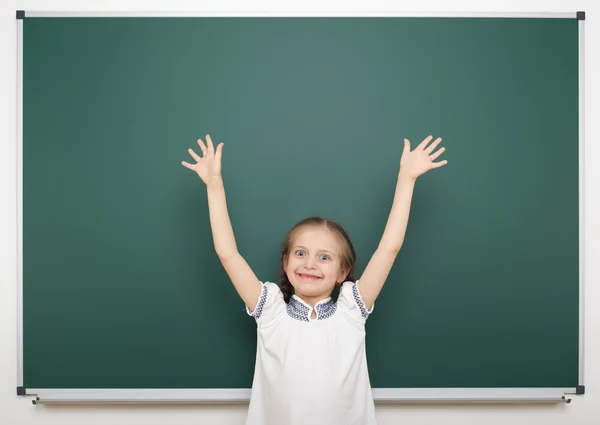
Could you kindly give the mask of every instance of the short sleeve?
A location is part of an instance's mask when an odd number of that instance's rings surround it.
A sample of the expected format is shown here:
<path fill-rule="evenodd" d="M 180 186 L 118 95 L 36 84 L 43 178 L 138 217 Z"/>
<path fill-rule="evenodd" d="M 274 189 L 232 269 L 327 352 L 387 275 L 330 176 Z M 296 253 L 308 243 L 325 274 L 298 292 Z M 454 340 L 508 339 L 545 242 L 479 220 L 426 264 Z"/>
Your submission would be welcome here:
<path fill-rule="evenodd" d="M 343 283 L 339 293 L 338 302 L 344 310 L 344 312 L 354 319 L 363 323 L 365 322 L 374 309 L 374 305 L 369 309 L 367 309 L 359 290 L 358 281 L 354 282 L 347 281 Z"/>
<path fill-rule="evenodd" d="M 257 323 L 267 323 L 278 316 L 285 308 L 285 302 L 279 286 L 271 282 L 261 282 L 261 292 L 256 306 L 254 311 L 250 311 L 246 305 L 246 313 L 256 319 Z"/>

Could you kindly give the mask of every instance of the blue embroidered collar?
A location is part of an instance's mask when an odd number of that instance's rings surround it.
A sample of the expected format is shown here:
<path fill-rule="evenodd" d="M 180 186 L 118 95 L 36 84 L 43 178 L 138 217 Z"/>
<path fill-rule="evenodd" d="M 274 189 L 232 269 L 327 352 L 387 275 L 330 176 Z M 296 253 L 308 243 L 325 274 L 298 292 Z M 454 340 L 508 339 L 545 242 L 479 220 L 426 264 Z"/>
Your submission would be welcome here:
<path fill-rule="evenodd" d="M 332 316 L 336 309 L 337 305 L 330 297 L 315 303 L 316 319 L 311 318 L 313 310 L 311 306 L 303 300 L 298 295 L 292 295 L 286 307 L 288 315 L 294 319 L 308 322 L 316 320 L 323 320 Z"/>

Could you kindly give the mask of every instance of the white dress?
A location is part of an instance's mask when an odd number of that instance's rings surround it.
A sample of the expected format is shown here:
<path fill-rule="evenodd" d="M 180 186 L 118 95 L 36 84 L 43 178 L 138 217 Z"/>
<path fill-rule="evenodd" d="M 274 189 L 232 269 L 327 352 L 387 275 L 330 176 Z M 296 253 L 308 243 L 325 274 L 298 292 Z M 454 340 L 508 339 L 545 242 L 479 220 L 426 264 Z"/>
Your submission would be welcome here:
<path fill-rule="evenodd" d="M 316 318 L 311 318 L 313 309 L 299 297 L 294 295 L 287 305 L 277 284 L 266 282 L 261 284 L 262 288 L 260 297 L 254 312 L 247 312 L 257 320 L 257 348 L 255 369 L 248 415 L 246 425 L 375 425 L 376 421 L 367 365 L 365 345 L 365 322 L 372 310 L 367 310 L 359 292 L 357 283 L 345 282 L 342 286 L 336 303 L 330 297 L 315 304 Z"/>

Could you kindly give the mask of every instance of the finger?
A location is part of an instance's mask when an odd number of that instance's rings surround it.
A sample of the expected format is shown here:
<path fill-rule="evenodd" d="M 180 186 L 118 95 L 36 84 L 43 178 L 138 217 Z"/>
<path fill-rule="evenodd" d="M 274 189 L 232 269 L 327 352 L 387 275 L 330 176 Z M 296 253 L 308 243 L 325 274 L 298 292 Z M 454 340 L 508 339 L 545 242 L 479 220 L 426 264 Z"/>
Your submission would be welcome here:
<path fill-rule="evenodd" d="M 433 160 L 437 159 L 445 150 L 445 147 L 442 147 L 434 153 L 429 156 L 430 159 Z"/>
<path fill-rule="evenodd" d="M 189 169 L 193 170 L 194 166 L 185 161 L 182 161 L 181 164 L 185 167 Z"/>
<path fill-rule="evenodd" d="M 409 140 L 405 138 L 404 141 L 404 148 L 403 153 L 410 152 L 410 142 Z"/>
<path fill-rule="evenodd" d="M 419 144 L 417 148 L 420 149 L 424 149 L 427 144 L 432 140 L 433 136 L 432 137 L 431 135 L 426 138 Z"/>
<path fill-rule="evenodd" d="M 442 166 L 447 164 L 448 162 L 449 161 L 445 160 L 443 161 L 432 163 L 433 168 L 438 168 Z"/>
<path fill-rule="evenodd" d="M 194 159 L 194 160 L 198 162 L 201 161 L 201 157 L 195 153 L 195 151 L 189 147 L 188 152 Z"/>
<path fill-rule="evenodd" d="M 207 153 L 207 149 L 205 145 L 202 140 L 203 139 L 198 139 L 198 145 L 199 145 L 204 157 Z"/>
<path fill-rule="evenodd" d="M 439 136 L 431 145 L 427 147 L 426 152 L 430 153 L 433 152 L 433 151 L 442 140 L 441 136 L 440 138 Z"/>
<path fill-rule="evenodd" d="M 206 137 L 208 150 L 209 154 L 214 154 L 214 146 L 211 138 L 210 135 L 207 134 Z"/>
<path fill-rule="evenodd" d="M 220 164 L 222 156 L 222 151 L 224 144 L 222 141 L 217 147 L 215 158 Z"/>

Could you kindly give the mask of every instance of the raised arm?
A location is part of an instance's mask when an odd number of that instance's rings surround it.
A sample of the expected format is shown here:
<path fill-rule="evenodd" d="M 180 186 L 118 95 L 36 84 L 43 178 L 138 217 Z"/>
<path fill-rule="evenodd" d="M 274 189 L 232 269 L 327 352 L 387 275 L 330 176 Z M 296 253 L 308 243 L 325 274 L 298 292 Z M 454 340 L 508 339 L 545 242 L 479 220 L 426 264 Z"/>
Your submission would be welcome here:
<path fill-rule="evenodd" d="M 222 264 L 239 295 L 250 310 L 254 310 L 258 301 L 261 290 L 260 282 L 248 264 L 238 251 L 232 227 L 227 208 L 224 186 L 221 171 L 221 163 L 223 143 L 218 144 L 216 151 L 211 139 L 207 134 L 206 145 L 198 138 L 198 144 L 202 152 L 202 157 L 198 156 L 191 147 L 188 151 L 197 163 L 193 165 L 182 160 L 182 165 L 196 172 L 206 185 L 210 219 L 214 245 L 217 254 Z"/>
<path fill-rule="evenodd" d="M 435 149 L 442 139 L 438 138 L 427 147 L 434 137 L 430 136 L 425 139 L 411 152 L 409 139 L 404 139 L 404 149 L 402 154 L 393 203 L 383 235 L 377 248 L 359 281 L 359 289 L 367 309 L 371 309 L 385 282 L 398 253 L 403 243 L 407 226 L 414 187 L 417 177 L 432 169 L 445 165 L 448 161 L 432 162 L 444 152 L 445 148 L 441 148 L 434 153 Z"/>

